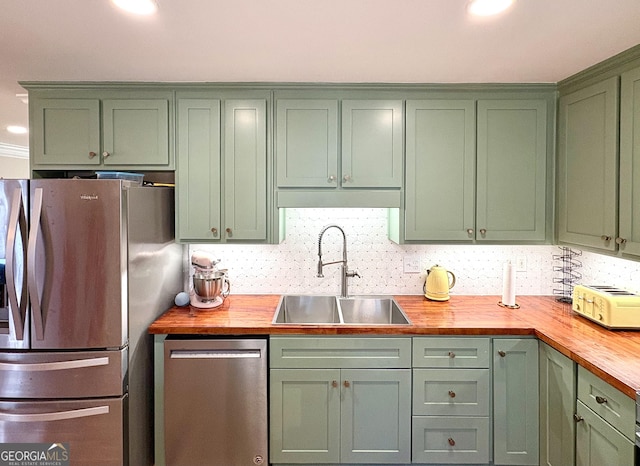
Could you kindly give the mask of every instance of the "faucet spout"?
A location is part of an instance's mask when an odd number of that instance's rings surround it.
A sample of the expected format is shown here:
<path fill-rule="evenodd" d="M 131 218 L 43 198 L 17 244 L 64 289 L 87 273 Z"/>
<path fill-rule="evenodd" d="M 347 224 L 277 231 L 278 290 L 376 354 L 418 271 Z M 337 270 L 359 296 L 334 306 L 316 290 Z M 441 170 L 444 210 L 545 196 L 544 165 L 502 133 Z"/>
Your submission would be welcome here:
<path fill-rule="evenodd" d="M 347 246 L 346 235 L 344 231 L 340 226 L 333 224 L 323 227 L 318 237 L 318 254 L 317 277 L 322 278 L 324 277 L 323 272 L 323 266 L 340 263 L 341 265 L 341 297 L 348 297 L 348 288 L 347 277 L 360 276 L 356 271 L 350 272 L 347 266 Z M 341 232 L 343 239 L 342 260 L 338 260 L 329 262 L 322 262 L 322 239 L 326 231 L 332 228 L 336 228 Z"/>

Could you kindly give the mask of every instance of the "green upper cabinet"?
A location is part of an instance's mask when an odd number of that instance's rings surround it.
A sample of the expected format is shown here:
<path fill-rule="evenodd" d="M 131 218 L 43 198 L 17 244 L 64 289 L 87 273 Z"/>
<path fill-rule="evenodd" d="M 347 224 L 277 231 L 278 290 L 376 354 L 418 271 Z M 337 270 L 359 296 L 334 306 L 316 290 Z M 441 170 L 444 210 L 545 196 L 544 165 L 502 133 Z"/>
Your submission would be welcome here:
<path fill-rule="evenodd" d="M 502 240 L 543 241 L 546 235 L 547 113 L 547 104 L 545 100 L 479 100 L 477 111 L 477 157 L 476 240 Z"/>
<path fill-rule="evenodd" d="M 547 217 L 548 99 L 453 100 L 409 100 L 406 105 L 407 119 L 406 127 L 405 224 L 404 238 L 408 241 L 543 241 L 547 239 Z"/>
<path fill-rule="evenodd" d="M 153 92 L 153 97 L 145 98 L 145 93 L 123 93 L 115 92 L 79 91 L 79 94 L 88 98 L 61 98 L 42 97 L 36 92 L 30 100 L 31 154 L 31 166 L 33 170 L 88 169 L 108 168 L 113 169 L 162 170 L 174 168 L 171 144 L 173 128 L 170 116 L 173 108 L 173 93 L 169 91 Z"/>
<path fill-rule="evenodd" d="M 406 104 L 406 169 L 405 186 L 406 193 L 405 240 L 467 240 L 471 238 L 475 222 L 475 168 L 476 164 L 475 149 L 475 102 L 471 100 L 409 100 Z"/>
<path fill-rule="evenodd" d="M 402 188 L 403 136 L 403 109 L 401 100 L 342 100 L 337 99 L 278 99 L 276 103 L 276 162 L 277 184 L 279 188 L 312 188 L 335 189 Z"/>
<path fill-rule="evenodd" d="M 279 187 L 306 187 L 317 188 L 336 187 L 338 183 L 338 100 L 306 100 L 286 99 L 277 101 L 276 118 L 277 125 L 276 143 L 277 183 Z"/>
<path fill-rule="evenodd" d="M 620 135 L 620 149 L 619 234 L 616 240 L 622 253 L 640 255 L 640 67 L 621 74 Z"/>
<path fill-rule="evenodd" d="M 617 192 L 618 116 L 618 77 L 616 76 L 562 96 L 559 102 L 558 145 L 558 241 L 584 246 L 588 246 L 611 251 L 615 250 L 617 203 Z"/>
<path fill-rule="evenodd" d="M 176 174 L 177 230 L 178 239 L 182 241 L 232 242 L 239 241 L 263 243 L 267 240 L 268 206 L 270 197 L 267 191 L 267 99 L 240 99 L 192 98 L 190 93 L 184 98 L 178 98 L 178 165 Z"/>

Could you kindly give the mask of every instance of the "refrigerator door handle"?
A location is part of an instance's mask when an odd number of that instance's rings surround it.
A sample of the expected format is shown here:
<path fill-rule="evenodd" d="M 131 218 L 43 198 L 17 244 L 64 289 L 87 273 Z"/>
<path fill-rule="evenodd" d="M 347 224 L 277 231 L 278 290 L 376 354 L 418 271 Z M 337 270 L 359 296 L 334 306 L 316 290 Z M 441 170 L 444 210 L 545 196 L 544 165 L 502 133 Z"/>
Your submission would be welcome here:
<path fill-rule="evenodd" d="M 109 406 L 96 406 L 98 407 L 85 408 L 73 410 L 43 413 L 29 414 L 17 414 L 2 412 L 0 412 L 0 421 L 7 422 L 38 422 L 55 421 L 80 418 L 104 414 L 109 414 Z"/>
<path fill-rule="evenodd" d="M 109 364 L 109 357 L 95 357 L 97 358 L 82 359 L 66 361 L 39 363 L 0 363 L 0 371 L 19 371 L 23 372 L 40 371 L 46 371 L 65 370 L 101 366 Z"/>
<path fill-rule="evenodd" d="M 27 264 L 28 286 L 32 312 L 32 316 L 37 340 L 44 340 L 44 320 L 38 289 L 36 275 L 36 251 L 42 211 L 43 197 L 43 188 L 36 188 L 34 192 L 34 197 L 31 215 L 31 228 L 29 236 L 27 258 Z"/>
<path fill-rule="evenodd" d="M 15 248 L 18 231 L 18 227 L 23 240 L 23 264 L 26 264 L 26 252 L 24 242 L 26 238 L 27 230 L 26 217 L 22 200 L 22 192 L 21 188 L 15 188 L 10 213 L 6 245 L 6 278 L 9 303 L 13 320 L 16 340 L 24 340 L 24 326 L 26 322 L 27 295 L 26 278 L 26 274 L 23 273 L 23 277 L 22 296 L 19 304 L 14 273 L 15 269 Z"/>

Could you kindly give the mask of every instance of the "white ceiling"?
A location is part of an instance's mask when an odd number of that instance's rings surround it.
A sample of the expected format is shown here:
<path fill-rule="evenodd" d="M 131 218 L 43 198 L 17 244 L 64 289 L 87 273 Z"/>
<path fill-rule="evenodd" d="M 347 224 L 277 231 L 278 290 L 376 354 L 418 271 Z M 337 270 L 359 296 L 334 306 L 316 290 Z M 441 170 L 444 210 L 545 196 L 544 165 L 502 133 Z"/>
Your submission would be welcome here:
<path fill-rule="evenodd" d="M 12 135 L 4 129 L 9 124 L 27 125 L 28 109 L 15 95 L 24 92 L 17 81 L 123 81 L 286 82 L 416 82 L 429 83 L 474 82 L 556 82 L 613 55 L 640 43 L 640 0 L 520 0 L 502 17 L 480 20 L 467 17 L 464 0 L 159 0 L 159 13 L 153 18 L 135 18 L 116 10 L 108 0 L 0 0 L 0 143 L 27 146 L 29 137 Z"/>

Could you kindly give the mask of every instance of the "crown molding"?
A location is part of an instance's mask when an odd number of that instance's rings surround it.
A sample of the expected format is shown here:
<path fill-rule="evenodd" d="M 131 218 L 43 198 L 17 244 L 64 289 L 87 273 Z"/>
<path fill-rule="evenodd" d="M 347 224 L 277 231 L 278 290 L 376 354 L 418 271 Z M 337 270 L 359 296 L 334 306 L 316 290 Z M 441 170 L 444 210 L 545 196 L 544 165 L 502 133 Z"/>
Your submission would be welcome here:
<path fill-rule="evenodd" d="M 0 156 L 20 158 L 29 159 L 29 148 L 27 147 L 2 143 L 0 143 Z"/>

